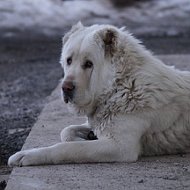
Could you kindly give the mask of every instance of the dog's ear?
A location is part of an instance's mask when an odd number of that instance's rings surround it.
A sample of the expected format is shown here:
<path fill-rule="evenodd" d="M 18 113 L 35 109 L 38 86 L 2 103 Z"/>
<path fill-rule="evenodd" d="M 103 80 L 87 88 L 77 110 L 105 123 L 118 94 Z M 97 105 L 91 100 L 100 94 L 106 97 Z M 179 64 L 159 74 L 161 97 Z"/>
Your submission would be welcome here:
<path fill-rule="evenodd" d="M 63 39 L 62 40 L 62 44 L 64 45 L 68 40 L 71 35 L 78 30 L 83 28 L 84 27 L 82 23 L 81 22 L 80 20 L 76 25 L 73 25 L 70 31 L 64 35 Z"/>
<path fill-rule="evenodd" d="M 117 43 L 118 31 L 117 33 L 116 29 L 112 28 L 109 28 L 105 29 L 100 32 L 100 36 L 103 42 L 103 44 L 105 52 L 105 56 L 113 56 L 113 55 L 116 50 Z"/>

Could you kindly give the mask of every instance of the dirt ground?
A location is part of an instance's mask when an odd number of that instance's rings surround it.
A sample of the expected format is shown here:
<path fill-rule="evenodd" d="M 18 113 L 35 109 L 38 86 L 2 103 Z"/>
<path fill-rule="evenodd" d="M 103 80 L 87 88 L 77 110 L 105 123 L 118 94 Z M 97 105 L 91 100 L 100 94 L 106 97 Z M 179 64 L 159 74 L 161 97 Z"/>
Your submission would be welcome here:
<path fill-rule="evenodd" d="M 45 101 L 45 97 L 48 96 L 57 84 L 62 74 L 59 64 L 59 58 L 61 47 L 59 41 L 55 41 L 50 39 L 27 40 L 21 39 L 1 39 L 0 54 L 0 109 L 0 160 L 1 164 L 6 164 L 8 158 L 12 153 L 21 149 L 22 145 L 38 115 L 43 107 Z"/>
<path fill-rule="evenodd" d="M 47 97 L 57 85 L 62 76 L 62 71 L 59 64 L 59 60 L 61 49 L 61 36 L 53 37 L 33 37 L 27 38 L 27 33 L 22 36 L 13 38 L 1 38 L 0 53 L 0 138 L 0 165 L 6 165 L 8 157 L 17 151 L 20 150 L 31 128 L 36 120 L 44 105 Z M 190 37 L 188 36 L 159 37 L 139 36 L 143 43 L 156 54 L 190 54 Z M 11 169 L 0 168 L 0 176 L 8 175 Z M 2 185 L 0 184 L 0 190 Z"/>

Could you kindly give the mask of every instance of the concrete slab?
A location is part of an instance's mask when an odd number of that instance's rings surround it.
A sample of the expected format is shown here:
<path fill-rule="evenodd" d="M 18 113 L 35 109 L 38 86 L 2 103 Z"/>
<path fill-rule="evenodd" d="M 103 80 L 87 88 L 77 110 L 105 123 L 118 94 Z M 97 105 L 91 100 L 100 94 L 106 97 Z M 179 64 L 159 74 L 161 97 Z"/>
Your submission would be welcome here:
<path fill-rule="evenodd" d="M 14 168 L 10 176 L 6 190 L 71 190 L 75 189 L 90 190 L 88 189 L 121 190 L 127 189 L 138 190 L 151 190 L 176 189 L 174 190 L 190 189 L 190 155 L 175 155 L 171 156 L 155 157 L 143 158 L 139 161 L 135 163 L 91 164 L 73 164 L 57 165 L 15 168 Z M 66 107 L 61 100 L 60 88 L 59 85 L 48 99 L 48 103 L 43 110 L 27 139 L 23 147 L 23 149 L 46 146 L 54 144 L 60 141 L 59 134 L 64 127 L 71 124 L 82 123 L 85 119 L 82 117 L 77 117 L 72 115 L 68 112 Z M 174 65 L 183 70 L 190 70 L 190 55 L 169 55 L 165 56 L 158 56 L 170 65 Z"/>

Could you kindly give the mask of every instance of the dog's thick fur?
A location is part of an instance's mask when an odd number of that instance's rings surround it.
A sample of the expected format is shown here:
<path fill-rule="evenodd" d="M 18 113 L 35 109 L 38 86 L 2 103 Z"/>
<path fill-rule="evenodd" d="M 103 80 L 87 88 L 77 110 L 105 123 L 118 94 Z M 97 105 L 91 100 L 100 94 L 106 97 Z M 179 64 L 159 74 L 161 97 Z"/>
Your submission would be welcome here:
<path fill-rule="evenodd" d="M 53 146 L 23 151 L 17 153 L 9 158 L 9 165 L 26 165 L 55 164 L 69 162 L 81 163 L 98 162 L 132 162 L 137 160 L 140 155 L 156 155 L 186 153 L 190 144 L 190 73 L 180 71 L 165 65 L 142 46 L 138 40 L 133 37 L 124 29 L 119 29 L 113 26 L 107 25 L 94 25 L 90 27 L 84 27 L 80 22 L 67 33 L 63 39 L 63 46 L 61 58 L 61 63 L 64 69 L 65 74 L 63 82 L 70 81 L 76 86 L 70 99 L 66 99 L 66 103 L 76 111 L 85 114 L 88 118 L 88 122 L 82 125 L 72 126 L 66 127 L 61 133 L 62 142 Z M 93 136 L 89 138 L 89 133 Z M 87 66 L 83 65 L 88 62 Z M 89 67 L 89 59 L 91 64 Z"/>

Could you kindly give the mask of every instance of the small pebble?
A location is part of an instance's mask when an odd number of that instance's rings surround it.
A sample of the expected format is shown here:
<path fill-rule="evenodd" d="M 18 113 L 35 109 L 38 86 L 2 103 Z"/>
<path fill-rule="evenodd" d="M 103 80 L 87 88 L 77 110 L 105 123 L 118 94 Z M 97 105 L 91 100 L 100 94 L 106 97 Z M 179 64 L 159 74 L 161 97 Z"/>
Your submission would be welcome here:
<path fill-rule="evenodd" d="M 5 188 L 7 184 L 5 180 L 4 180 L 0 182 L 0 190 Z"/>
<path fill-rule="evenodd" d="M 142 179 L 137 182 L 139 183 L 144 183 L 144 180 Z"/>

